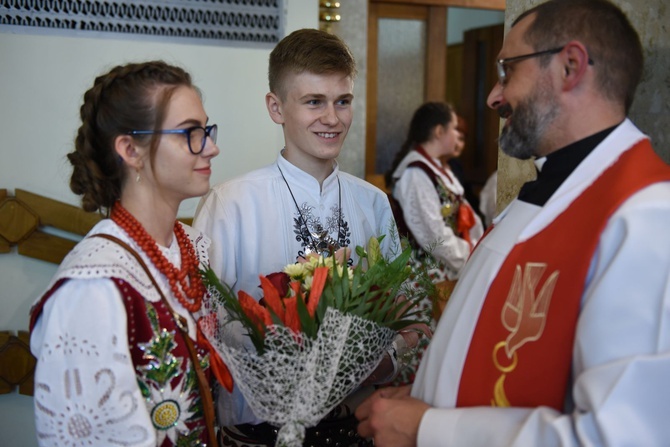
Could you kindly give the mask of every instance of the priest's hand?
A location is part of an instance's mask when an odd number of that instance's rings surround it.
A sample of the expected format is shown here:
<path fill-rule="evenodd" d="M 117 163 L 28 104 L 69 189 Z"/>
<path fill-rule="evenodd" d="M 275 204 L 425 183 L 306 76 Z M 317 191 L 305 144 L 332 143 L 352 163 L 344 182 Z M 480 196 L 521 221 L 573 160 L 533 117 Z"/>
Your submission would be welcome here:
<path fill-rule="evenodd" d="M 359 435 L 365 438 L 373 438 L 375 447 L 411 447 L 416 446 L 419 424 L 424 414 L 431 406 L 409 395 L 411 386 L 389 387 L 378 390 L 361 404 L 356 410 L 355 415 L 359 420 L 358 431 Z"/>

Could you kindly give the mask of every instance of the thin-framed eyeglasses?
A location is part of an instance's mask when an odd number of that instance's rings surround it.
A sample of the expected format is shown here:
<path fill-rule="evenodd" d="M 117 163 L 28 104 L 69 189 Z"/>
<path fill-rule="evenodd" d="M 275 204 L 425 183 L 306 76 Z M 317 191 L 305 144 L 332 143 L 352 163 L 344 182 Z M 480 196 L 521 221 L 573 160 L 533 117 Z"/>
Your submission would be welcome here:
<path fill-rule="evenodd" d="M 511 63 L 516 62 L 527 59 L 549 54 L 557 54 L 561 52 L 565 47 L 565 45 L 560 47 L 550 49 L 528 54 L 508 58 L 500 59 L 496 60 L 497 74 L 500 85 L 504 86 L 508 79 L 508 73 L 507 75 L 508 65 Z M 594 63 L 590 57 L 588 60 L 589 65 L 593 65 Z"/>
<path fill-rule="evenodd" d="M 163 134 L 181 134 L 186 136 L 189 150 L 192 154 L 197 155 L 201 153 L 205 148 L 207 137 L 208 137 L 215 143 L 216 143 L 218 131 L 218 126 L 214 124 L 205 127 L 199 126 L 195 126 L 184 129 L 147 130 L 133 130 L 128 132 L 129 135 L 140 135 Z"/>

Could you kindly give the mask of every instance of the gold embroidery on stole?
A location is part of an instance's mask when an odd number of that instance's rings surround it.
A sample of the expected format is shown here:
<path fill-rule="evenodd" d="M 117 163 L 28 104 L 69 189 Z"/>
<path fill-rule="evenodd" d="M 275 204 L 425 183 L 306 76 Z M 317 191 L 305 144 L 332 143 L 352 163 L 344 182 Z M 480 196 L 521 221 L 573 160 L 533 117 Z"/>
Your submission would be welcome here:
<path fill-rule="evenodd" d="M 555 285 L 559 275 L 559 271 L 554 271 L 546 280 L 542 286 L 539 294 L 535 296 L 536 289 L 547 266 L 545 263 L 526 263 L 523 274 L 521 266 L 517 265 L 507 298 L 501 312 L 501 320 L 503 325 L 510 333 L 505 340 L 499 342 L 495 345 L 492 353 L 494 366 L 502 373 L 494 385 L 493 394 L 491 405 L 497 407 L 507 407 L 511 406 L 505 392 L 504 385 L 506 374 L 513 372 L 518 364 L 517 350 L 525 344 L 539 339 L 542 335 L 545 327 L 549 306 L 552 298 Z M 500 352 L 504 347 L 504 354 L 502 358 L 507 361 L 508 365 L 504 366 L 498 357 Z"/>

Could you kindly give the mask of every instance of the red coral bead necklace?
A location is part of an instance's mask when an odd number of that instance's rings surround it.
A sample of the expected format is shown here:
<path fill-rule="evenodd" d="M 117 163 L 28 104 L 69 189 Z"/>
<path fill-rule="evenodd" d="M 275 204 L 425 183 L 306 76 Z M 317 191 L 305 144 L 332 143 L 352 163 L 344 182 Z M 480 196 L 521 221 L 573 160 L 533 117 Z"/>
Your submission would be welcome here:
<path fill-rule="evenodd" d="M 140 222 L 117 201 L 112 209 L 110 218 L 126 232 L 129 237 L 134 240 L 149 258 L 155 267 L 167 278 L 174 295 L 184 308 L 191 312 L 197 312 L 201 307 L 205 289 L 198 268 L 198 262 L 193 245 L 181 225 L 175 220 L 174 231 L 181 255 L 181 269 L 177 269 L 162 253 L 154 238 L 148 234 Z"/>

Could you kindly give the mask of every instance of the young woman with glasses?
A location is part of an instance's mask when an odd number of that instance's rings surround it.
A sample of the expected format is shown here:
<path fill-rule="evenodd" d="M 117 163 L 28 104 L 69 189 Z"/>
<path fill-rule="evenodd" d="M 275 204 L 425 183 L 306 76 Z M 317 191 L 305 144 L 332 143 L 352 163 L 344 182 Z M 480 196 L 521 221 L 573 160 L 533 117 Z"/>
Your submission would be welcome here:
<path fill-rule="evenodd" d="M 83 210 L 106 212 L 110 218 L 100 221 L 63 261 L 46 292 L 31 309 L 31 348 L 38 361 L 35 373 L 35 409 L 39 445 L 110 445 L 157 446 L 214 444 L 210 388 L 208 382 L 212 357 L 197 329 L 197 317 L 205 291 L 199 275 L 200 264 L 207 263 L 208 240 L 202 233 L 175 220 L 181 201 L 208 192 L 212 159 L 220 152 L 216 144 L 216 125 L 209 125 L 199 92 L 183 69 L 158 61 L 118 66 L 98 78 L 84 96 L 80 112 L 82 122 L 68 158 L 74 169 L 69 184 L 74 193 L 82 196 Z"/>

